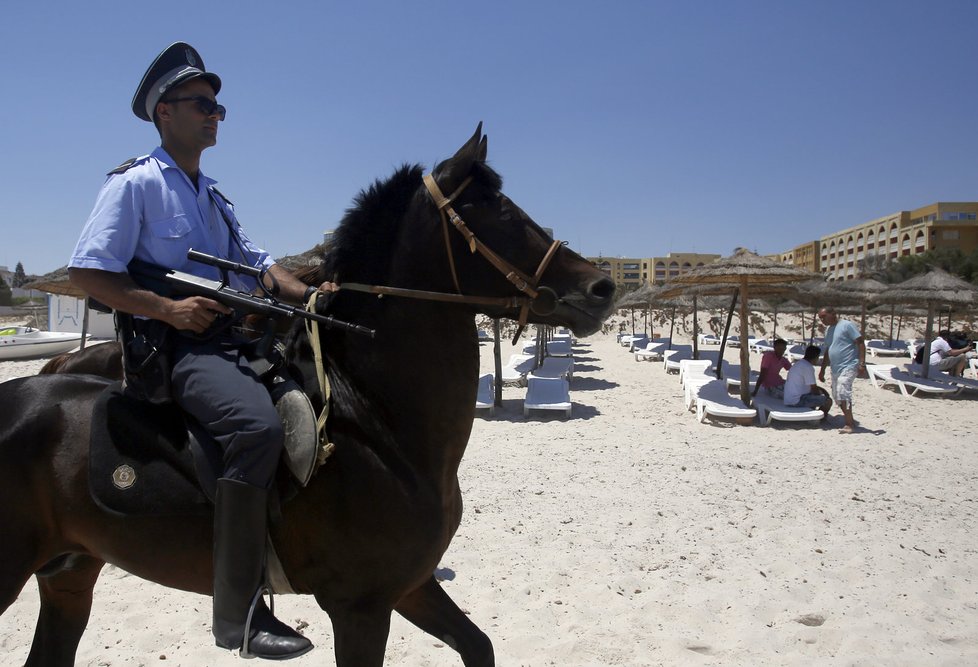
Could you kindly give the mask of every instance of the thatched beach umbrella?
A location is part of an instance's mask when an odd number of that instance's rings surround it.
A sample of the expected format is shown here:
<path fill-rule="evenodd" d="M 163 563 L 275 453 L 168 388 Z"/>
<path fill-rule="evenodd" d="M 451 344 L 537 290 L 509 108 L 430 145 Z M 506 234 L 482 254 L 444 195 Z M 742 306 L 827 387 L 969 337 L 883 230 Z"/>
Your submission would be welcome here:
<path fill-rule="evenodd" d="M 833 285 L 834 289 L 845 299 L 860 306 L 861 310 L 860 332 L 866 338 L 866 319 L 867 307 L 881 304 L 880 297 L 889 288 L 886 284 L 870 278 L 857 279 L 838 282 Z M 891 335 L 892 333 L 892 319 L 891 321 Z"/>
<path fill-rule="evenodd" d="M 924 377 L 929 373 L 929 351 L 933 333 L 933 318 L 936 307 L 943 305 L 959 305 L 966 306 L 974 304 L 978 298 L 978 290 L 975 286 L 934 266 L 928 273 L 919 275 L 892 286 L 880 297 L 882 301 L 889 303 L 918 304 L 927 304 L 927 318 L 924 341 L 923 367 Z"/>
<path fill-rule="evenodd" d="M 748 328 L 748 302 L 750 295 L 776 294 L 784 292 L 790 284 L 818 278 L 816 274 L 785 264 L 761 257 L 741 247 L 732 255 L 705 266 L 699 267 L 675 278 L 670 284 L 672 293 L 681 293 L 684 287 L 691 285 L 708 285 L 718 293 L 738 291 L 741 330 L 746 339 Z M 745 339 L 741 346 L 741 398 L 745 405 L 750 406 L 749 367 L 749 351 Z"/>
<path fill-rule="evenodd" d="M 71 283 L 68 277 L 68 267 L 65 266 L 48 273 L 31 282 L 24 285 L 23 289 L 34 289 L 48 293 L 69 296 L 80 299 L 84 302 L 84 307 L 80 343 L 80 349 L 84 349 L 86 345 L 87 334 L 89 319 L 89 306 L 87 295 Z"/>

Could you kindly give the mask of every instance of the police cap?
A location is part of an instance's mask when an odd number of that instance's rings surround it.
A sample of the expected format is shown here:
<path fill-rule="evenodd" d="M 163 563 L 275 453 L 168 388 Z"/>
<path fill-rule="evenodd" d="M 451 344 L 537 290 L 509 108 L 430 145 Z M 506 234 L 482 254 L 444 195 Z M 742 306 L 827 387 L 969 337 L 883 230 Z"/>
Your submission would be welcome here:
<path fill-rule="evenodd" d="M 204 78 L 212 87 L 216 95 L 221 89 L 221 80 L 217 75 L 206 71 L 202 58 L 192 46 L 183 42 L 177 42 L 164 49 L 146 71 L 132 100 L 132 109 L 135 115 L 145 121 L 152 121 L 156 105 L 167 91 L 194 78 Z"/>

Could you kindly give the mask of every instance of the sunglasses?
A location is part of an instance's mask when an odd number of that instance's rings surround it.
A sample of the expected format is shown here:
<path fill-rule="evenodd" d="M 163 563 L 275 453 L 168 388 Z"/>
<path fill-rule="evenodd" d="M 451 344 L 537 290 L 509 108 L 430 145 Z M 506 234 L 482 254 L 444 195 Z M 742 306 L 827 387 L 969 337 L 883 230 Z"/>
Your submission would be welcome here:
<path fill-rule="evenodd" d="M 211 99 L 204 96 L 189 96 L 191 97 L 173 98 L 162 101 L 165 103 L 172 103 L 186 101 L 193 101 L 196 105 L 197 109 L 206 116 L 217 115 L 220 121 L 224 121 L 226 114 L 226 108 L 222 105 Z"/>

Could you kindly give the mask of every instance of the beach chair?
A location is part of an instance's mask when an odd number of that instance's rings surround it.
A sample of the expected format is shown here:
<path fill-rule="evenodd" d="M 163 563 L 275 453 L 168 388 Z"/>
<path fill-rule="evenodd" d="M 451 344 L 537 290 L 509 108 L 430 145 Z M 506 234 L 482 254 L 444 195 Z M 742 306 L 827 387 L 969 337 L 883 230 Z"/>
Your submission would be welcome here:
<path fill-rule="evenodd" d="M 799 344 L 792 345 L 786 349 L 785 356 L 793 363 L 804 358 L 805 349 L 807 348 L 807 343 L 801 343 Z M 818 367 L 820 364 L 824 355 L 824 345 L 818 346 L 823 349 L 823 352 L 815 362 L 812 362 L 814 367 Z M 818 342 L 813 344 L 818 345 Z"/>
<path fill-rule="evenodd" d="M 757 353 L 762 354 L 765 352 L 774 350 L 773 344 L 766 339 L 757 339 L 750 343 L 749 349 Z"/>
<path fill-rule="evenodd" d="M 477 329 L 477 336 L 479 342 L 492 342 L 494 339 L 492 335 L 488 332 L 480 328 L 481 329 Z"/>
<path fill-rule="evenodd" d="M 684 384 L 685 378 L 689 375 L 704 375 L 709 368 L 713 365 L 712 361 L 708 359 L 699 360 L 689 359 L 680 359 L 678 372 L 680 384 Z"/>
<path fill-rule="evenodd" d="M 978 381 L 969 378 L 954 376 L 948 373 L 931 367 L 927 376 L 931 380 L 943 383 L 950 386 L 955 386 L 964 389 L 978 391 Z M 918 378 L 923 377 L 923 366 L 912 362 L 905 364 L 904 368 L 907 372 Z"/>
<path fill-rule="evenodd" d="M 905 371 L 898 370 L 894 364 L 875 364 L 866 366 L 871 384 L 879 390 L 889 385 L 896 386 L 904 396 L 915 396 L 919 394 L 948 395 L 954 395 L 961 391 L 961 387 L 953 387 L 946 384 L 925 378 L 918 378 Z"/>
<path fill-rule="evenodd" d="M 653 361 L 662 360 L 663 352 L 667 344 L 666 342 L 659 342 L 651 341 L 643 348 L 634 350 L 633 354 L 636 361 Z"/>
<path fill-rule="evenodd" d="M 978 358 L 969 359 L 968 368 L 972 373 L 975 379 L 978 379 Z"/>
<path fill-rule="evenodd" d="M 709 334 L 699 333 L 698 336 L 698 345 L 702 346 L 705 345 L 720 345 L 721 339 L 717 336 L 713 334 Z"/>
<path fill-rule="evenodd" d="M 906 357 L 910 355 L 906 341 L 893 341 L 892 345 L 887 341 L 879 339 L 872 339 L 866 342 L 866 350 L 867 354 L 873 357 Z"/>
<path fill-rule="evenodd" d="M 524 416 L 528 416 L 530 410 L 546 410 L 563 412 L 566 417 L 570 417 L 572 407 L 569 397 L 569 384 L 567 380 L 562 378 L 550 378 L 529 376 L 528 381 L 527 392 L 524 402 Z"/>
<path fill-rule="evenodd" d="M 757 411 L 754 407 L 746 408 L 738 397 L 734 397 L 727 393 L 724 382 L 715 380 L 698 387 L 696 395 L 696 412 L 697 420 L 702 423 L 710 416 L 719 418 L 734 419 L 752 419 L 757 416 Z"/>
<path fill-rule="evenodd" d="M 480 375 L 478 382 L 478 388 L 475 406 L 477 410 L 482 409 L 488 409 L 490 417 L 494 414 L 495 403 L 494 402 L 494 394 L 493 373 Z"/>
<path fill-rule="evenodd" d="M 675 346 L 670 350 L 663 351 L 663 359 L 664 367 L 667 373 L 679 372 L 679 362 L 684 359 L 692 359 L 692 350 L 691 346 L 682 345 Z"/>
<path fill-rule="evenodd" d="M 568 357 L 572 356 L 572 347 L 569 340 L 551 340 L 546 343 L 546 351 L 547 355 L 557 357 Z"/>
<path fill-rule="evenodd" d="M 500 380 L 503 386 L 524 386 L 526 376 L 533 368 L 535 361 L 535 357 L 531 355 L 521 354 L 513 354 L 504 366 L 502 366 Z"/>
<path fill-rule="evenodd" d="M 573 369 L 574 365 L 573 360 L 569 357 L 547 357 L 539 367 L 529 372 L 528 378 L 538 377 L 547 378 L 562 378 L 570 380 L 573 376 Z"/>
<path fill-rule="evenodd" d="M 725 368 L 723 373 L 725 385 L 728 391 L 734 393 L 739 393 L 741 382 L 739 366 L 730 366 L 729 368 Z M 750 370 L 749 373 L 748 383 L 751 388 L 755 386 L 759 376 L 759 371 Z"/>
<path fill-rule="evenodd" d="M 766 394 L 762 390 L 753 398 L 753 405 L 757 409 L 759 424 L 763 426 L 769 425 L 773 420 L 797 422 L 802 421 L 821 421 L 824 416 L 823 410 L 798 406 L 786 406 L 782 400 Z"/>

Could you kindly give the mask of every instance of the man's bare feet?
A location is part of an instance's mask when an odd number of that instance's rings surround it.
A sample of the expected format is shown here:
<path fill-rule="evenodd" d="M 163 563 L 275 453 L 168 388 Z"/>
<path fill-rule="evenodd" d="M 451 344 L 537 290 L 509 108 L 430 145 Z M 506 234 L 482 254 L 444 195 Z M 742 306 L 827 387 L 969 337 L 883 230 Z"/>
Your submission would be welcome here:
<path fill-rule="evenodd" d="M 852 426 L 846 425 L 838 431 L 841 434 L 850 434 L 854 433 L 854 429 Z"/>

